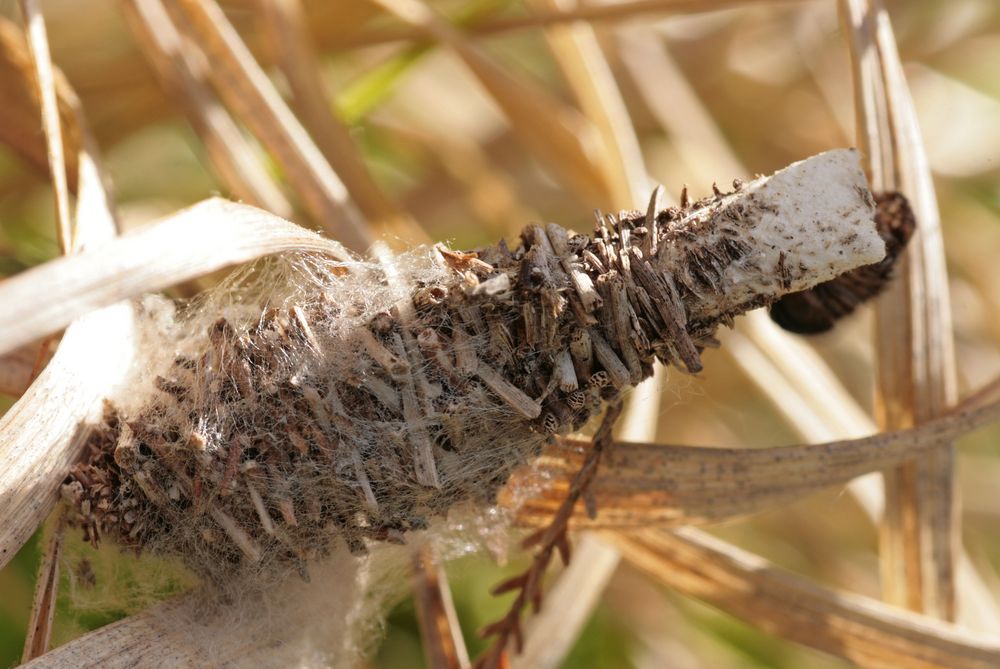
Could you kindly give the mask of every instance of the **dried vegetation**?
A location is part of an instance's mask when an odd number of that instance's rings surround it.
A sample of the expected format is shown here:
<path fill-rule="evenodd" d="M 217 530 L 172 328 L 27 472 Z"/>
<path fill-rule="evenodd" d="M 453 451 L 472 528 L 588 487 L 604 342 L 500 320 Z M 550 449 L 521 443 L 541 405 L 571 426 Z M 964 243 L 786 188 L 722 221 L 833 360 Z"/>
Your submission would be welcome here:
<path fill-rule="evenodd" d="M 275 561 L 305 574 L 313 553 L 343 537 L 357 553 L 373 542 L 404 541 L 427 664 L 435 669 L 470 666 L 461 626 L 441 563 L 445 544 L 417 539 L 426 524 L 461 500 L 495 503 L 514 526 L 533 530 L 524 543 L 533 561 L 498 587 L 515 601 L 484 631 L 497 638 L 479 657 L 482 666 L 559 667 L 602 600 L 629 635 L 634 665 L 743 666 L 686 601 L 632 586 L 640 574 L 764 631 L 861 667 L 1000 666 L 997 583 L 990 557 L 997 539 L 986 530 L 998 511 L 989 491 L 995 454 L 971 438 L 965 514 L 958 496 L 956 442 L 997 420 L 1000 370 L 996 164 L 1000 109 L 974 64 L 995 54 L 1000 15 L 990 2 L 627 0 L 615 4 L 126 0 L 77 6 L 22 0 L 0 21 L 0 138 L 6 148 L 0 214 L 0 390 L 14 400 L 0 420 L 0 565 L 7 565 L 50 515 L 22 658 L 36 667 L 286 665 L 297 647 L 278 636 L 258 636 L 221 616 L 195 634 L 192 621 L 206 614 L 190 594 L 149 607 L 50 650 L 65 546 L 64 521 L 87 528 L 88 538 L 117 533 L 124 545 L 156 544 L 208 574 Z M 704 382 L 653 365 L 655 359 L 697 372 L 718 325 L 758 302 L 742 299 L 706 310 L 704 298 L 724 286 L 719 268 L 747 254 L 739 234 L 703 257 L 656 259 L 657 244 L 730 196 L 671 206 L 655 197 L 649 213 L 627 211 L 645 200 L 654 176 L 672 187 L 687 180 L 706 192 L 712 180 L 764 171 L 837 145 L 860 148 L 872 191 L 904 193 L 919 224 L 893 280 L 872 309 L 808 344 L 781 334 L 760 311 L 722 333 Z M 196 336 L 186 356 L 160 355 L 159 395 L 123 410 L 120 389 L 163 344 L 146 324 L 159 303 L 129 300 L 165 288 L 186 298 L 219 282 L 217 270 L 284 253 L 286 261 L 259 261 L 204 301 L 225 316 L 188 319 Z M 557 226 L 528 225 L 519 250 L 496 245 L 477 258 L 439 245 L 417 263 L 376 244 L 370 263 L 355 256 L 381 238 L 401 248 L 450 237 L 453 247 L 485 247 L 529 222 L 556 220 L 586 233 L 589 209 L 623 213 L 600 220 L 595 240 Z M 331 268 L 325 281 L 382 285 L 384 302 L 297 296 L 288 277 Z M 343 637 L 370 633 L 371 607 L 303 608 L 342 618 Z M 158 150 L 187 134 L 204 166 L 173 170 Z M 378 589 L 377 576 L 344 567 L 342 603 Z M 786 666 L 834 666 L 829 658 L 784 646 Z M 612 407 L 595 438 L 571 437 L 606 400 Z M 297 496 L 282 481 L 315 478 L 327 497 Z M 657 262 L 669 264 L 680 285 L 663 286 L 642 275 Z M 609 437 L 620 389 L 654 376 L 626 397 L 615 440 Z M 893 31 L 902 26 L 903 45 L 923 62 L 908 69 L 909 89 Z M 479 408 L 460 424 L 440 420 L 450 404 Z M 877 527 L 878 566 L 865 550 L 865 531 Z M 278 215 L 215 198 L 182 209 L 216 191 Z M 128 495 L 113 478 L 123 471 L 143 490 Z M 74 583 L 91 580 L 90 562 L 72 567 Z M 155 527 L 191 525 L 166 542 Z M 206 409 L 201 390 L 229 398 Z M 533 287 L 530 297 L 508 295 L 509 285 Z M 15 569 L 25 553 L 0 576 L 18 587 Z M 53 515 L 62 492 L 74 511 Z M 152 210 L 175 215 L 142 227 Z M 696 527 L 742 520 L 710 534 Z M 544 580 L 557 552 L 564 569 Z"/>

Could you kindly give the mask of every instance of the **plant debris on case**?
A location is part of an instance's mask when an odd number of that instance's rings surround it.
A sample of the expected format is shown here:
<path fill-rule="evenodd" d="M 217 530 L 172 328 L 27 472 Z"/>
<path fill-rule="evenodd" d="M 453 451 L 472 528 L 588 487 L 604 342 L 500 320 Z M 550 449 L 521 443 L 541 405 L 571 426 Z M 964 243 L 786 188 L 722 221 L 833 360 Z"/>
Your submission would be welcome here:
<path fill-rule="evenodd" d="M 93 543 L 108 535 L 124 546 L 177 555 L 212 582 L 225 583 L 244 573 L 264 580 L 294 570 L 307 577 L 307 563 L 343 540 L 352 552 L 364 552 L 369 541 L 399 541 L 460 502 L 490 503 L 513 469 L 537 453 L 548 438 L 581 428 L 603 405 L 651 374 L 654 359 L 693 373 L 701 369 L 700 350 L 716 345 L 715 330 L 738 314 L 883 255 L 873 224 L 871 202 L 853 152 L 840 150 L 802 162 L 774 175 L 682 207 L 660 207 L 655 192 L 648 210 L 600 216 L 593 236 L 575 235 L 555 224 L 527 226 L 516 250 L 503 243 L 473 253 L 438 246 L 378 262 L 341 263 L 311 255 L 284 256 L 234 279 L 175 317 L 168 305 L 145 302 L 164 361 L 111 403 L 62 489 L 74 510 L 72 519 Z M 798 213 L 808 195 L 794 190 L 824 169 L 842 182 L 830 205 L 813 204 L 819 214 Z"/>
<path fill-rule="evenodd" d="M 498 563 L 516 545 L 531 555 L 492 590 L 510 602 L 483 627 L 476 669 L 607 662 L 580 642 L 582 630 L 625 633 L 629 656 L 654 665 L 708 652 L 702 616 L 674 615 L 655 583 L 718 609 L 772 636 L 862 666 L 1000 667 L 989 565 L 969 559 L 960 510 L 986 489 L 980 480 L 956 498 L 957 439 L 996 419 L 998 379 L 958 398 L 988 376 L 994 352 L 988 335 L 990 213 L 980 197 L 991 120 L 972 79 L 902 64 L 886 3 L 855 0 L 771 12 L 728 1 L 698 5 L 683 27 L 659 23 L 688 3 L 539 4 L 456 7 L 422 0 L 328 3 L 265 2 L 243 9 L 209 0 L 126 0 L 109 13 L 19 1 L 20 21 L 0 16 L 0 88 L 7 88 L 0 141 L 48 181 L 14 168 L 4 208 L 14 225 L 0 254 L 14 259 L 0 285 L 0 391 L 16 401 L 0 418 L 0 563 L 19 590 L 27 563 L 39 562 L 21 661 L 34 666 L 411 666 L 416 648 L 395 643 L 413 627 L 387 611 L 410 588 L 427 667 L 469 669 L 463 629 L 480 585 L 452 591 L 445 563 L 488 550 Z M 841 543 L 841 523 L 795 523 L 831 508 L 805 497 L 846 485 L 878 532 L 880 602 L 841 575 L 855 548 L 813 562 L 801 577 L 698 528 L 770 509 L 793 523 L 749 520 L 755 544 L 774 534 L 803 547 Z M 858 151 L 831 151 L 692 203 L 685 186 L 675 208 L 656 189 L 645 211 L 618 210 L 644 198 L 651 180 L 748 173 L 752 167 L 825 150 L 845 134 L 847 64 L 834 56 L 839 35 L 848 43 Z M 838 356 L 844 336 L 797 344 L 756 313 L 736 332 L 718 332 L 737 315 L 763 305 L 779 327 L 800 334 L 822 333 L 880 293 L 871 361 Z M 967 43 L 990 23 L 985 15 L 956 34 L 949 21 L 926 21 L 899 34 L 909 59 L 947 54 L 980 65 Z M 765 398 L 803 444 L 750 449 L 775 434 L 768 412 L 744 411 Z M 141 227 L 147 207 L 197 192 L 223 194 Z M 963 226 L 941 226 L 931 170 L 968 187 L 945 189 L 944 211 L 962 211 Z M 952 319 L 943 239 L 953 241 L 962 306 Z M 572 233 L 587 202 L 604 208 L 591 235 Z M 560 222 L 529 224 L 511 246 L 493 240 L 536 218 L 533 208 Z M 50 186 L 56 197 L 54 238 L 37 200 Z M 512 32 L 551 53 L 486 43 Z M 873 413 L 853 393 L 876 371 Z M 655 366 L 665 363 L 688 375 L 702 370 L 711 372 L 695 384 Z M 194 136 L 199 144 L 182 165 L 172 150 Z M 798 666 L 812 657 L 782 645 L 785 662 Z M 465 243 L 430 245 L 461 228 Z M 854 477 L 882 471 L 882 490 Z M 931 15 L 948 18 L 957 7 L 934 2 Z M 957 107 L 968 133 L 951 133 Z M 615 615 L 592 626 L 598 605 Z M 546 581 L 557 554 L 566 568 Z M 934 143 L 923 146 L 917 112 Z M 721 342 L 727 358 L 703 354 Z M 86 543 L 63 536 L 68 523 Z M 222 281 L 209 273 L 238 266 Z"/>

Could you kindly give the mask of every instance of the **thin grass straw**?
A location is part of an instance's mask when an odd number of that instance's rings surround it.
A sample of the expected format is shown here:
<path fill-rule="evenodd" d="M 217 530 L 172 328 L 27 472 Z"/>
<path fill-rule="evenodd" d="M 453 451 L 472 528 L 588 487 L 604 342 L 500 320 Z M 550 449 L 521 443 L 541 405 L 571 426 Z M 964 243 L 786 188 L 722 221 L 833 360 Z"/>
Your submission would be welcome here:
<path fill-rule="evenodd" d="M 492 37 L 514 32 L 581 22 L 594 23 L 626 21 L 643 17 L 648 14 L 663 17 L 719 11 L 764 5 L 781 5 L 802 3 L 806 0 L 624 0 L 620 2 L 597 4 L 575 3 L 569 6 L 535 9 L 512 16 L 503 16 L 481 20 L 463 28 L 463 32 L 471 37 Z M 403 27 L 370 28 L 353 34 L 337 34 L 322 41 L 325 47 L 341 49 L 362 47 L 394 42 L 419 42 L 427 39 L 426 34 L 421 31 Z"/>
<path fill-rule="evenodd" d="M 49 173 L 49 167 L 47 147 L 43 133 L 39 133 L 40 115 L 37 87 L 37 78 L 34 72 L 34 60 L 27 44 L 21 27 L 7 19 L 0 17 L 0 97 L 5 101 L 0 107 L 0 140 L 40 172 Z M 77 186 L 75 157 L 78 149 L 79 132 L 76 122 L 65 103 L 65 94 L 69 87 L 65 79 L 57 71 L 53 72 L 58 99 L 67 168 L 67 180 L 69 189 L 74 192 Z M 27 175 L 8 179 L 4 189 L 4 195 L 21 192 L 35 181 Z"/>
<path fill-rule="evenodd" d="M 855 82 L 859 137 L 867 149 L 868 169 L 875 190 L 901 190 L 911 198 L 920 225 L 899 278 L 877 305 L 877 414 L 880 425 L 890 428 L 918 423 L 947 409 L 956 399 L 954 349 L 939 220 L 931 179 L 888 18 L 880 3 L 863 0 L 842 0 L 841 9 L 848 26 Z M 884 587 L 887 600 L 951 620 L 957 616 L 954 573 L 959 547 L 958 511 L 953 484 L 953 452 L 945 449 L 934 456 L 886 474 L 886 511 L 880 535 Z"/>
<path fill-rule="evenodd" d="M 296 190 L 313 219 L 330 235 L 352 250 L 365 251 L 374 240 L 373 232 L 361 216 L 339 177 L 330 166 L 300 123 L 289 109 L 238 34 L 214 0 L 168 0 L 166 6 L 175 17 L 185 19 L 177 23 L 183 34 L 189 34 L 212 64 L 208 72 L 219 94 L 236 115 L 249 127 L 282 167 L 291 186 Z"/>
<path fill-rule="evenodd" d="M 20 0 L 21 10 L 25 20 L 28 41 L 35 68 L 42 115 L 42 123 L 47 147 L 50 176 L 52 180 L 57 214 L 58 236 L 61 251 L 65 254 L 73 248 L 73 231 L 66 174 L 66 164 L 53 70 L 44 19 L 37 0 Z"/>
<path fill-rule="evenodd" d="M 311 36 L 308 31 L 308 19 L 300 0 L 255 0 L 260 9 L 259 21 L 274 58 L 286 80 L 292 96 L 292 106 L 324 157 L 340 177 L 352 199 L 372 226 L 411 244 L 427 242 L 428 237 L 421 227 L 386 194 L 371 174 L 348 128 L 333 114 L 319 59 L 311 45 Z"/>
<path fill-rule="evenodd" d="M 961 401 L 957 408 L 962 409 L 976 408 L 990 402 L 997 401 L 1000 397 L 1000 376 L 987 383 Z"/>
<path fill-rule="evenodd" d="M 578 105 L 600 134 L 604 147 L 605 159 L 602 163 L 615 205 L 619 208 L 631 208 L 639 206 L 647 201 L 649 193 L 649 181 L 640 146 L 623 98 L 592 26 L 583 21 L 577 21 L 570 24 L 549 26 L 545 33 L 549 46 Z M 575 0 L 533 0 L 529 5 L 544 9 L 568 9 L 576 4 Z"/>
<path fill-rule="evenodd" d="M 59 567 L 61 559 L 64 536 L 64 526 L 61 515 L 51 530 L 51 535 L 45 542 L 37 574 L 32 607 L 21 662 L 25 663 L 45 653 L 50 645 L 53 621 L 57 603 L 59 579 Z"/>
<path fill-rule="evenodd" d="M 119 5 L 138 46 L 152 66 L 164 91 L 180 104 L 182 111 L 203 144 L 210 168 L 224 186 L 237 198 L 286 218 L 293 215 L 292 206 L 269 174 L 256 149 L 252 146 L 206 82 L 208 65 L 203 58 L 194 57 L 169 16 L 160 0 L 122 0 Z"/>
<path fill-rule="evenodd" d="M 601 164 L 605 158 L 599 136 L 593 126 L 576 110 L 561 103 L 539 86 L 517 79 L 455 28 L 443 20 L 421 0 L 373 0 L 388 11 L 443 43 L 458 55 L 505 114 L 514 132 L 525 148 L 536 155 L 579 195 L 600 206 L 609 207 L 611 195 Z"/>

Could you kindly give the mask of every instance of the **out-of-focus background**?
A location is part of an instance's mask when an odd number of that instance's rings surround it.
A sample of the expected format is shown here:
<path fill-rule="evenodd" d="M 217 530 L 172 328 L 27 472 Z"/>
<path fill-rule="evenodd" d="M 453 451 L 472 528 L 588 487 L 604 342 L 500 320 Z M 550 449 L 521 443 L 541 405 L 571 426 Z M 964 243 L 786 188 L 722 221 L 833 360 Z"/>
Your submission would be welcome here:
<path fill-rule="evenodd" d="M 745 7 L 675 16 L 655 11 L 607 17 L 590 23 L 611 70 L 594 69 L 589 76 L 612 76 L 620 89 L 649 177 L 642 198 L 659 182 L 676 198 L 685 183 L 696 197 L 709 193 L 712 183 L 769 172 L 800 158 L 854 142 L 854 118 L 849 60 L 833 0 L 747 1 Z M 367 1 L 331 2 L 305 2 L 333 111 L 348 126 L 378 184 L 433 237 L 465 249 L 512 237 L 529 221 L 555 221 L 586 232 L 596 206 L 611 210 L 621 199 L 603 192 L 584 198 L 512 133 L 507 120 L 459 58 L 447 49 L 413 40 L 403 25 Z M 935 177 L 945 236 L 961 387 L 966 393 L 1000 373 L 1000 3 L 993 0 L 892 0 L 888 5 Z M 225 190 L 206 166 L 204 148 L 171 99 L 163 94 L 113 0 L 47 0 L 42 3 L 55 63 L 74 86 L 100 144 L 126 225 L 133 227 Z M 711 608 L 663 590 L 622 565 L 564 667 L 836 667 L 846 664 L 767 636 Z M 834 489 L 794 505 L 711 531 L 820 583 L 879 596 L 875 530 L 851 498 Z M 658 406 L 658 441 L 699 445 L 767 446 L 796 443 L 797 436 L 725 351 L 710 351 L 697 379 L 669 372 Z M 97 557 L 71 545 L 53 640 L 57 644 L 115 619 L 148 601 L 183 588 L 189 580 L 170 566 L 159 570 L 105 546 Z M 515 78 L 569 106 L 578 103 L 559 63 L 558 37 L 531 26 L 514 29 L 527 8 L 518 0 L 433 1 L 440 14 L 466 26 L 499 25 L 505 30 L 475 33 L 475 42 Z M 0 277 L 13 274 L 58 255 L 51 191 L 44 168 L 8 148 L 0 148 Z M 1000 595 L 1000 536 L 997 532 L 1000 430 L 992 428 L 963 439 L 959 469 L 966 548 L 995 594 Z M 467 557 L 448 565 L 458 611 L 472 653 L 483 647 L 473 631 L 502 614 L 507 599 L 489 596 L 489 587 L 524 563 L 498 568 L 487 557 Z M 812 342 L 863 407 L 872 406 L 871 314 L 866 310 Z M 36 536 L 0 575 L 0 668 L 19 661 L 40 549 Z M 389 614 L 385 639 L 371 667 L 412 667 L 423 661 L 412 602 L 402 601 Z M 257 2 L 229 0 L 221 4 L 242 34 L 267 54 Z M 78 560 L 85 555 L 99 578 L 95 595 Z M 0 14 L 20 22 L 16 1 L 0 0 Z M 527 2 L 529 11 L 576 3 Z M 0 396 L 0 411 L 14 400 Z"/>

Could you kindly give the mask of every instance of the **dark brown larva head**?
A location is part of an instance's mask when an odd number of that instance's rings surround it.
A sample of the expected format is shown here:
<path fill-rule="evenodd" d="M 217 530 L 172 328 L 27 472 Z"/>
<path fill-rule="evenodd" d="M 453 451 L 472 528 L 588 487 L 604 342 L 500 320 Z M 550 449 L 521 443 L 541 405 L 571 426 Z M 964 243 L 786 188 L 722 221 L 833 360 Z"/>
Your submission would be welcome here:
<path fill-rule="evenodd" d="M 809 290 L 788 294 L 773 304 L 770 309 L 771 318 L 784 329 L 797 334 L 818 334 L 830 330 L 838 320 L 852 313 L 858 305 L 876 296 L 893 277 L 895 266 L 916 228 L 916 219 L 906 197 L 896 191 L 874 194 L 877 205 L 875 220 L 878 232 L 886 246 L 886 255 L 881 261 L 855 269 Z"/>

